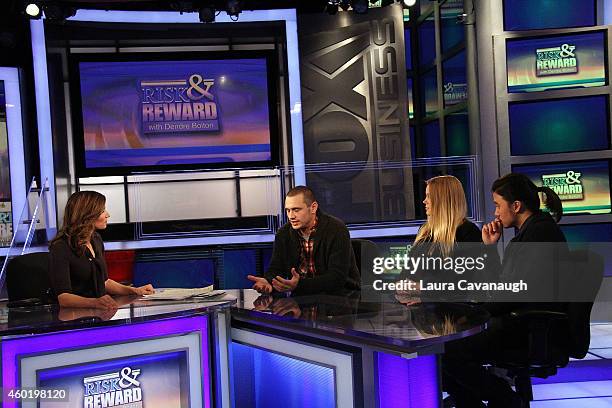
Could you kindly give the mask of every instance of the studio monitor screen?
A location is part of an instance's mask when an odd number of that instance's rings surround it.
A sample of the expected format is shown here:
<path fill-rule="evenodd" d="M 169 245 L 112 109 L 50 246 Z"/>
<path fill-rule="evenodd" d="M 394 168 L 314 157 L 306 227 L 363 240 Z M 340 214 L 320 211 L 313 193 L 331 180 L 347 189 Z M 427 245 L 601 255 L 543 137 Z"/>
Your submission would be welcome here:
<path fill-rule="evenodd" d="M 592 161 L 581 161 L 539 164 L 517 165 L 512 166 L 512 172 L 525 174 L 538 186 L 550 187 L 561 198 L 564 214 L 607 214 L 611 212 L 610 188 L 610 175 L 609 162 L 605 160 L 594 160 Z"/>
<path fill-rule="evenodd" d="M 175 169 L 198 169 L 271 165 L 277 163 L 278 140 L 275 135 L 276 105 L 272 53 L 259 52 L 180 54 L 175 53 L 157 54 L 144 53 L 132 54 L 95 54 L 75 55 L 72 61 L 72 88 L 75 153 L 79 176 L 110 175 L 123 175 L 135 172 Z"/>
<path fill-rule="evenodd" d="M 542 91 L 554 89 L 571 88 L 583 88 L 607 85 L 606 52 L 605 31 L 587 31 L 568 34 L 523 38 L 507 39 L 506 46 L 507 84 L 509 93 Z"/>

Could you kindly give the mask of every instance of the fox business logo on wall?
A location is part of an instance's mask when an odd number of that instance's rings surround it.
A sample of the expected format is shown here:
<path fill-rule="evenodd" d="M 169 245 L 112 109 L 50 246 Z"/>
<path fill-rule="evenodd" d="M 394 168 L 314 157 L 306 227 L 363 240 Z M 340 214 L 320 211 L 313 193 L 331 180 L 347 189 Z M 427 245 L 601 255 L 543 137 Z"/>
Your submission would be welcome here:
<path fill-rule="evenodd" d="M 578 71 L 578 61 L 575 54 L 576 46 L 565 43 L 557 47 L 536 49 L 536 76 L 544 76 L 577 73 Z"/>
<path fill-rule="evenodd" d="M 140 81 L 141 95 L 141 106 L 142 128 L 144 133 L 175 133 L 199 131 L 219 131 L 218 105 L 213 90 L 215 79 L 204 79 L 200 74 L 191 74 L 188 79 Z"/>
<path fill-rule="evenodd" d="M 544 187 L 549 187 L 558 195 L 561 200 L 582 200 L 584 196 L 582 181 L 580 179 L 582 173 L 569 170 L 565 173 L 545 175 L 542 175 L 542 182 Z"/>
<path fill-rule="evenodd" d="M 83 378 L 83 384 L 85 389 L 83 403 L 83 408 L 105 408 L 109 407 L 128 408 L 143 408 L 143 397 L 140 382 L 136 379 L 141 373 L 141 369 L 134 369 L 130 367 L 124 367 L 118 372 Z"/>

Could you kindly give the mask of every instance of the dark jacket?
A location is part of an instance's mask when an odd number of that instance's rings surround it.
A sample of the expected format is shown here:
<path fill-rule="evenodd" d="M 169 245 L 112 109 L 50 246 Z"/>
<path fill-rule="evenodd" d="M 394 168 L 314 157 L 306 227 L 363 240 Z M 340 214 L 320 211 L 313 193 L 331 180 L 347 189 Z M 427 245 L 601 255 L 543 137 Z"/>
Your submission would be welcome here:
<path fill-rule="evenodd" d="M 316 230 L 312 235 L 316 274 L 313 278 L 301 278 L 295 291 L 293 291 L 293 295 L 302 295 L 340 292 L 344 289 L 358 289 L 360 285 L 360 276 L 351 244 L 349 232 L 344 223 L 338 219 L 325 213 L 317 211 L 318 223 Z M 277 276 L 291 279 L 291 268 L 299 270 L 301 245 L 299 232 L 293 229 L 289 222 L 278 230 L 275 237 L 272 259 L 264 277 L 270 282 Z"/>
<path fill-rule="evenodd" d="M 108 278 L 107 268 L 104 258 L 104 249 L 103 242 L 99 234 L 94 232 L 91 241 L 95 254 L 95 259 L 86 248 L 84 255 L 81 255 L 71 248 L 66 239 L 62 239 L 54 243 L 49 249 L 49 277 L 53 294 L 56 297 L 63 293 L 69 293 L 85 297 L 93 298 L 102 296 L 106 293 L 105 288 L 105 282 Z"/>
<path fill-rule="evenodd" d="M 567 244 L 555 245 L 542 244 L 545 243 L 565 243 L 566 239 L 560 228 L 551 216 L 551 215 L 545 212 L 540 211 L 527 218 L 515 236 L 506 247 L 502 264 L 501 281 L 514 281 L 527 278 L 530 273 L 537 267 L 547 270 L 551 268 L 553 262 L 560 259 L 551 252 L 560 250 L 567 252 Z"/>
<path fill-rule="evenodd" d="M 521 300 L 518 296 L 513 303 L 490 303 L 487 308 L 492 315 L 501 315 L 513 310 L 539 308 L 547 310 L 562 310 L 565 305 L 542 302 L 533 302 L 534 294 L 543 301 L 551 299 L 556 282 L 555 276 L 560 270 L 561 266 L 568 256 L 568 249 L 565 236 L 551 215 L 545 212 L 539 211 L 526 220 L 505 249 L 499 280 L 503 282 L 517 282 L 523 279 L 528 285 L 529 297 L 532 302 L 517 303 L 516 300 Z"/>

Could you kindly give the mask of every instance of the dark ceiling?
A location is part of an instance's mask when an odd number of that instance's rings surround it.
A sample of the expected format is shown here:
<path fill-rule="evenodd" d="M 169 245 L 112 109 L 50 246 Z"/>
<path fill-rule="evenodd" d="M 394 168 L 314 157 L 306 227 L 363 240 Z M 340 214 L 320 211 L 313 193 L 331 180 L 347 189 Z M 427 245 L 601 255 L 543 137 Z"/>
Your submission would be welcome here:
<path fill-rule="evenodd" d="M 188 11 L 194 11 L 203 6 L 212 6 L 218 10 L 224 10 L 227 4 L 227 0 L 204 0 L 182 1 L 121 0 L 108 0 L 104 1 L 84 0 L 43 0 L 38 3 L 47 4 L 57 4 L 78 9 L 132 10 L 137 10 L 158 11 L 163 10 Z M 241 6 L 243 10 L 294 8 L 301 12 L 320 12 L 324 11 L 328 0 L 240 0 Z M 12 3 L 19 8 L 23 8 L 26 2 L 21 0 L 10 0 L 6 3 Z"/>

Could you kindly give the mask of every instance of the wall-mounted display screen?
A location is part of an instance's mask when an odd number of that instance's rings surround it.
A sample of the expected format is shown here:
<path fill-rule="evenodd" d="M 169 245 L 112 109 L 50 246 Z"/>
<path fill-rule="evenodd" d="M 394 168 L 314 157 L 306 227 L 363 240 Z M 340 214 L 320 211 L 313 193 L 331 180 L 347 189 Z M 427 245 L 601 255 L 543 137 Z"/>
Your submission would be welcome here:
<path fill-rule="evenodd" d="M 597 160 L 593 161 L 584 161 L 544 164 L 512 165 L 512 172 L 525 174 L 538 186 L 547 186 L 554 190 L 559 196 L 562 202 L 564 214 L 606 214 L 611 212 L 610 183 L 610 175 L 609 162 L 605 160 Z"/>
<path fill-rule="evenodd" d="M 542 29 L 563 28 L 590 26 L 596 25 L 596 0 L 503 0 L 504 14 L 504 27 L 505 31 L 512 31 Z"/>
<path fill-rule="evenodd" d="M 507 73 L 507 84 L 509 93 L 539 91 L 562 88 L 575 88 L 601 86 L 607 84 L 606 53 L 605 31 L 596 31 L 531 38 L 508 39 L 506 43 Z"/>
<path fill-rule="evenodd" d="M 129 357 L 105 361 L 94 362 L 41 370 L 37 371 L 37 383 L 40 388 L 67 390 L 69 401 L 62 403 L 64 407 L 132 407 L 189 408 L 189 374 L 187 368 L 187 350 L 159 354 Z M 49 402 L 41 402 L 40 407 L 53 407 L 58 404 L 49 399 Z"/>
<path fill-rule="evenodd" d="M 185 55 L 140 53 L 136 54 L 89 54 L 76 56 L 73 61 L 74 93 L 75 155 L 80 176 L 95 175 L 128 174 L 135 171 L 153 171 L 174 168 L 199 168 L 268 165 L 276 162 L 277 141 L 274 136 L 275 98 L 273 90 L 271 54 L 241 52 L 240 54 L 226 53 Z"/>
<path fill-rule="evenodd" d="M 596 150 L 604 150 L 609 148 L 609 103 L 607 95 L 590 96 L 540 101 L 518 102 L 509 104 L 509 122 L 511 155 L 519 155 L 546 154 L 568 152 Z"/>

